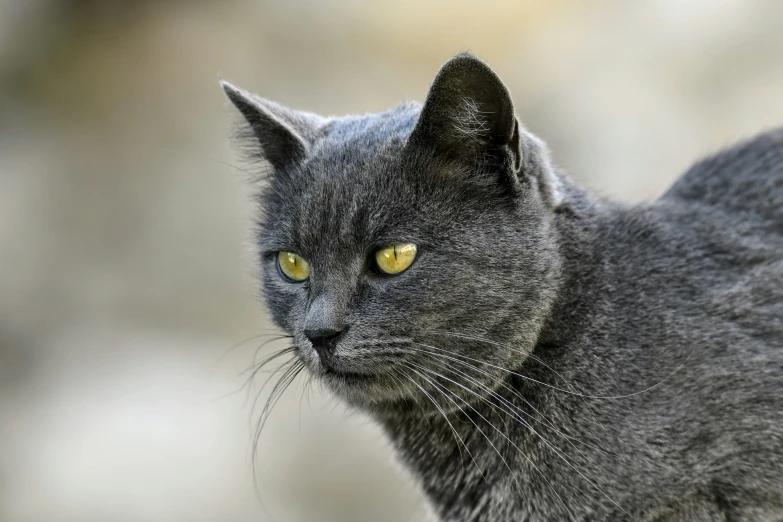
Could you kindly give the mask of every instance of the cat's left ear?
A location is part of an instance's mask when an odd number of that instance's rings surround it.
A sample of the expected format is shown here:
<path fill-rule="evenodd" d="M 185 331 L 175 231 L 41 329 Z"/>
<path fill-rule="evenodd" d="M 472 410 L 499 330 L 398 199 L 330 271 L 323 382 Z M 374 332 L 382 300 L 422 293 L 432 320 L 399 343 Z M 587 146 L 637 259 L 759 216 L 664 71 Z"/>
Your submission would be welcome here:
<path fill-rule="evenodd" d="M 245 119 L 253 136 L 261 150 L 261 154 L 273 167 L 276 171 L 281 171 L 304 160 L 307 156 L 310 148 L 325 120 L 314 114 L 293 110 L 273 102 L 251 94 L 223 80 L 221 86 L 229 99 Z"/>
<path fill-rule="evenodd" d="M 468 163 L 478 169 L 491 161 L 492 166 L 510 170 L 511 174 L 516 173 L 521 165 L 520 128 L 515 116 L 511 96 L 502 81 L 483 61 L 468 53 L 462 53 L 449 60 L 439 71 L 430 89 L 418 120 L 410 138 L 411 144 L 431 149 L 456 161 Z"/>

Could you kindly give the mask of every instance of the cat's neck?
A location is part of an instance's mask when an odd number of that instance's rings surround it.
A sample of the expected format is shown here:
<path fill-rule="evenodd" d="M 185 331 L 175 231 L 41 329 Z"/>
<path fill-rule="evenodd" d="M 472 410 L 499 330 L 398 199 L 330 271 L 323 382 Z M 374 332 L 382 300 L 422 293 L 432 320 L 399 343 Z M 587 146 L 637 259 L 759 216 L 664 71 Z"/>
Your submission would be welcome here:
<path fill-rule="evenodd" d="M 596 312 L 612 305 L 605 299 L 607 282 L 611 280 L 611 274 L 606 274 L 609 266 L 608 253 L 602 246 L 601 234 L 608 228 L 608 221 L 615 219 L 619 204 L 597 198 L 564 179 L 563 184 L 568 192 L 566 202 L 557 211 L 554 219 L 558 245 L 563 265 L 560 287 L 537 343 L 537 351 L 541 351 L 547 346 L 568 344 L 595 323 L 595 317 L 606 316 Z"/>

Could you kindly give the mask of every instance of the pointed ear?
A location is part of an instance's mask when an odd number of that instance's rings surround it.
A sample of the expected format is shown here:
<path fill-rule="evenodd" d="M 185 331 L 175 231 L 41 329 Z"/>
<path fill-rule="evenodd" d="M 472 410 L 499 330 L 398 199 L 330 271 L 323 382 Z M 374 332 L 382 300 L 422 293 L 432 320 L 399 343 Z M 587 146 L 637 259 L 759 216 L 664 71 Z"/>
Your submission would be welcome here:
<path fill-rule="evenodd" d="M 519 130 L 514 113 L 513 104 L 508 91 L 498 76 L 483 61 L 468 53 L 462 53 L 449 60 L 439 71 L 430 89 L 418 120 L 409 140 L 418 146 L 433 148 L 438 153 L 448 155 L 453 159 L 474 165 L 488 161 L 506 166 L 516 171 L 520 165 Z"/>
<path fill-rule="evenodd" d="M 296 111 L 254 95 L 234 86 L 228 82 L 222 80 L 221 85 L 228 98 L 242 115 L 248 124 L 253 136 L 257 140 L 264 158 L 277 170 L 284 169 L 305 159 L 318 131 L 324 120 L 313 114 Z"/>

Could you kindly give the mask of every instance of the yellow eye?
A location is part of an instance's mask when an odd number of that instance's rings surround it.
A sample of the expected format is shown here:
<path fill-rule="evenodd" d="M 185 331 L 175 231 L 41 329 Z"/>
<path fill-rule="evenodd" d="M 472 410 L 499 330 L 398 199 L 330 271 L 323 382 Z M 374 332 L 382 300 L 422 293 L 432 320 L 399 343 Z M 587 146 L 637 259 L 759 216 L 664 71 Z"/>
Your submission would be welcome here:
<path fill-rule="evenodd" d="M 309 264 L 300 256 L 291 252 L 280 251 L 278 254 L 278 265 L 282 273 L 288 278 L 293 281 L 299 282 L 307 280 L 309 278 L 310 272 Z"/>
<path fill-rule="evenodd" d="M 415 259 L 417 251 L 416 245 L 411 243 L 404 243 L 387 246 L 382 248 L 375 254 L 376 265 L 381 272 L 392 275 L 401 273 L 409 267 Z"/>

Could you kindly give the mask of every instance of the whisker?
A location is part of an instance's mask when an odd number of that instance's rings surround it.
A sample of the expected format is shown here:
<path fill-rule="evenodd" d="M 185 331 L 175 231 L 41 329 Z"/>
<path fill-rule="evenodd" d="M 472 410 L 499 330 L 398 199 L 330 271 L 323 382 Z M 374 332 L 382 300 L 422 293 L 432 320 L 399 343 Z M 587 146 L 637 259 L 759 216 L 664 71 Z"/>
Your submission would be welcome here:
<path fill-rule="evenodd" d="M 290 366 L 283 375 L 276 383 L 272 390 L 260 415 L 255 428 L 253 438 L 251 459 L 253 468 L 254 483 L 258 486 L 256 468 L 257 463 L 258 447 L 259 440 L 264 427 L 272 411 L 286 390 L 301 372 L 305 367 L 304 363 L 297 359 L 292 358 L 290 361 L 286 362 L 284 366 L 290 364 Z"/>
<path fill-rule="evenodd" d="M 481 342 L 520 353 L 544 366 L 550 370 L 556 375 L 566 382 L 569 382 L 564 377 L 541 359 L 534 354 L 525 352 L 508 344 L 502 343 L 470 334 L 466 334 L 441 330 L 426 330 L 421 332 L 424 333 L 438 334 L 458 338 Z"/>
<path fill-rule="evenodd" d="M 265 341 L 255 348 L 253 355 L 253 359 L 254 363 L 257 359 L 259 354 L 263 347 L 270 343 L 275 341 L 284 339 L 293 340 L 293 336 L 285 334 L 278 334 L 273 338 Z"/>
<path fill-rule="evenodd" d="M 565 377 L 545 362 L 544 360 L 532 353 L 526 353 L 521 350 L 515 348 L 509 344 L 499 342 L 472 334 L 467 334 L 442 330 L 431 330 L 425 332 L 430 333 L 437 334 L 476 341 L 511 350 L 524 355 L 528 358 L 550 370 L 551 372 L 567 385 L 569 389 L 575 392 L 577 391 L 571 382 Z M 601 424 L 597 416 L 587 401 L 587 397 L 581 397 L 584 401 L 585 406 L 593 415 L 593 420 L 606 432 L 606 427 Z"/>
<path fill-rule="evenodd" d="M 448 419 L 445 413 L 435 399 L 421 386 L 408 376 L 400 372 L 400 374 L 406 377 L 412 383 L 421 390 L 424 395 L 430 400 L 446 421 L 450 428 L 454 436 L 457 447 L 460 454 L 460 458 L 462 469 L 462 477 L 465 477 L 464 460 L 460 443 L 463 445 L 482 476 L 484 477 L 483 473 L 473 457 L 464 441 Z"/>
<path fill-rule="evenodd" d="M 312 389 L 314 380 L 314 375 L 308 371 L 305 383 L 305 390 L 306 400 L 309 408 L 312 412 L 312 406 L 310 398 L 310 394 Z"/>
<path fill-rule="evenodd" d="M 438 349 L 461 358 L 489 366 L 521 378 L 528 381 L 565 393 L 572 395 L 591 399 L 612 400 L 628 398 L 648 392 L 664 383 L 681 369 L 692 355 L 693 351 L 692 349 L 687 358 L 673 371 L 662 380 L 654 385 L 639 391 L 625 395 L 607 396 L 602 396 L 588 395 L 563 389 L 524 375 L 509 369 L 484 361 L 467 356 L 446 351 L 447 350 Z"/>
<path fill-rule="evenodd" d="M 256 424 L 256 432 L 260 423 L 265 422 L 265 417 L 268 413 L 270 404 L 278 391 L 282 383 L 297 365 L 298 362 L 295 357 L 291 357 L 275 369 L 267 378 L 257 392 L 251 408 L 251 412 L 255 412 L 258 406 L 258 402 L 263 394 L 263 391 L 267 385 L 279 372 L 283 371 L 283 374 L 274 384 L 263 409 Z"/>
<path fill-rule="evenodd" d="M 249 385 L 254 380 L 256 376 L 266 365 L 283 356 L 291 353 L 295 353 L 296 348 L 292 346 L 289 346 L 274 353 L 259 363 L 245 370 L 242 374 L 252 370 L 251 374 L 247 378 L 243 387 L 247 387 L 249 397 L 251 389 Z M 259 393 L 265 388 L 267 384 L 280 369 L 286 365 L 292 362 L 293 358 L 291 358 L 281 366 L 274 370 L 264 382 L 259 391 Z"/>
<path fill-rule="evenodd" d="M 222 400 L 239 392 L 246 388 L 248 389 L 248 398 L 250 390 L 249 386 L 257 374 L 265 365 L 282 356 L 295 351 L 294 347 L 290 346 L 275 352 L 271 355 L 263 360 L 259 363 L 255 363 L 239 374 L 240 376 L 248 372 L 252 372 L 251 374 L 239 388 L 233 391 L 228 392 L 213 399 L 209 402 L 214 402 Z M 261 344 L 261 348 L 267 344 L 283 339 L 282 338 L 270 339 Z"/>
<path fill-rule="evenodd" d="M 563 432 L 555 426 L 555 424 L 548 420 L 546 416 L 517 391 L 505 383 L 499 383 L 502 387 L 514 395 L 535 411 L 541 418 L 534 417 L 509 401 L 491 389 L 487 387 L 461 371 L 455 368 L 447 363 L 443 363 L 452 371 L 460 374 L 464 377 L 471 380 L 489 393 L 508 405 L 510 407 L 531 419 L 542 423 L 551 429 L 556 433 L 566 438 L 566 441 L 580 453 L 584 454 L 569 441 L 572 440 L 579 442 L 591 448 L 616 457 L 617 455 L 609 451 L 584 441 L 578 438 Z M 445 358 L 453 361 L 482 374 L 489 377 L 494 377 L 489 373 L 484 371 L 464 361 L 429 351 L 408 347 L 412 350 L 433 357 Z M 436 348 L 423 343 L 413 342 L 415 344 L 427 347 Z"/>
<path fill-rule="evenodd" d="M 286 338 L 293 338 L 293 336 L 274 330 L 257 334 L 249 337 L 233 345 L 222 354 L 218 358 L 215 362 L 215 366 L 222 362 L 230 353 L 249 342 L 266 336 L 273 336 L 277 339 Z M 255 350 L 255 355 L 257 355 L 259 347 Z M 264 347 L 264 344 L 260 345 Z"/>
<path fill-rule="evenodd" d="M 539 433 L 528 423 L 517 414 L 515 410 L 525 413 L 504 398 L 474 379 L 471 378 L 462 372 L 460 372 L 449 365 L 449 367 L 452 371 L 456 371 L 493 396 L 500 400 L 507 407 L 498 411 L 498 407 L 486 399 L 478 396 L 494 410 L 509 414 L 532 432 L 549 446 L 555 453 L 559 453 L 557 449 L 544 437 Z M 586 455 L 582 451 L 569 441 L 567 436 L 555 428 L 552 429 L 556 432 L 566 437 L 566 441 L 571 447 L 582 455 Z M 569 465 L 579 473 L 579 472 L 572 463 L 566 460 Z M 441 375 L 441 377 L 459 385 L 459 384 Z M 593 484 L 599 491 L 603 492 L 597 485 Z M 567 459 L 563 454 L 561 457 Z M 584 443 L 591 447 L 594 446 Z M 582 476 L 588 481 L 587 477 Z M 609 498 L 610 502 L 613 499 Z M 594 448 L 599 450 L 601 448 Z M 423 369 L 426 368 L 419 366 Z"/>
<path fill-rule="evenodd" d="M 241 376 L 250 372 L 251 374 L 248 378 L 248 380 L 252 380 L 260 370 L 264 368 L 269 363 L 282 355 L 295 351 L 295 346 L 289 346 L 273 353 L 259 362 L 255 362 L 238 374 Z M 264 342 L 259 348 L 259 349 L 270 343 L 281 339 L 274 339 Z"/>
<path fill-rule="evenodd" d="M 401 375 L 410 381 L 410 377 L 406 375 L 398 368 L 392 368 L 393 372 L 389 374 L 396 382 L 400 384 L 401 388 L 404 389 L 406 384 L 400 379 L 395 374 Z M 422 415 L 422 417 L 431 427 L 429 416 L 422 406 L 419 401 L 414 399 L 412 402 L 418 407 Z M 409 402 L 405 401 L 408 405 L 408 411 L 411 412 L 411 408 Z M 417 383 L 413 382 L 414 386 Z"/>
<path fill-rule="evenodd" d="M 529 424 L 520 419 L 521 422 L 536 435 L 562 460 L 602 494 L 608 500 L 627 515 L 633 518 L 627 511 L 609 496 L 591 479 L 586 476 L 577 468 L 556 448 L 544 437 Z M 447 377 L 419 365 L 416 365 L 456 385 L 474 395 L 491 406 L 494 406 L 487 399 L 474 391 Z M 513 445 L 517 447 L 507 436 L 498 430 L 499 433 Z"/>
<path fill-rule="evenodd" d="M 474 408 L 466 401 L 446 388 L 442 388 L 446 391 L 462 402 L 494 429 L 518 450 L 521 455 L 526 459 L 540 475 L 561 502 L 571 517 L 573 518 L 573 514 L 560 496 L 546 477 L 529 457 L 500 430 Z M 470 416 L 466 415 L 469 420 L 487 441 L 499 457 L 511 474 L 521 493 L 522 487 L 516 475 L 500 452 L 490 439 Z M 423 375 L 414 368 L 409 368 L 416 373 L 423 379 L 435 387 L 441 389 L 440 385 Z M 454 400 L 449 397 L 453 404 L 461 410 Z M 437 376 L 437 372 L 428 370 L 429 373 Z"/>

